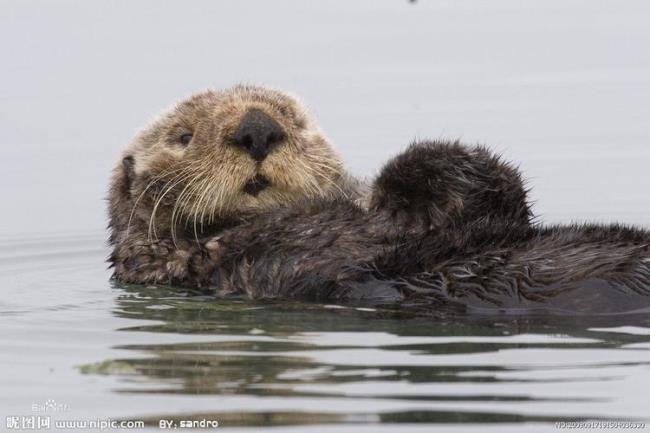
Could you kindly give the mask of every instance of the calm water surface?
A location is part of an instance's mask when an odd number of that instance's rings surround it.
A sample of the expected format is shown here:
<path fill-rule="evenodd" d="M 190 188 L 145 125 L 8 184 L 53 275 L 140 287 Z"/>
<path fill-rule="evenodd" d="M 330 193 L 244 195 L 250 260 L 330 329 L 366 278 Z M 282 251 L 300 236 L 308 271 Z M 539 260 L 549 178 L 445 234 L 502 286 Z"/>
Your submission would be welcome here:
<path fill-rule="evenodd" d="M 41 415 L 40 408 L 53 399 L 58 410 L 46 412 L 56 419 L 142 419 L 154 431 L 159 419 L 217 419 L 223 429 L 238 427 L 242 431 L 264 427 L 278 431 L 432 431 L 432 423 L 448 431 L 549 431 L 554 422 L 580 420 L 650 420 L 650 314 L 593 317 L 461 318 L 412 319 L 371 310 L 322 305 L 226 303 L 168 288 L 112 286 L 106 266 L 104 198 L 110 169 L 122 146 L 149 117 L 183 95 L 207 87 L 226 87 L 240 81 L 269 84 L 301 94 L 354 173 L 368 176 L 415 137 L 449 137 L 487 144 L 518 163 L 529 180 L 535 211 L 543 222 L 620 221 L 650 227 L 650 25 L 650 4 L 645 1 L 419 1 L 414 4 L 395 0 L 306 2 L 300 1 L 90 2 L 4 1 L 0 15 L 0 53 L 4 60 L 0 78 L 0 295 L 0 431 L 5 427 L 5 416 Z"/>
<path fill-rule="evenodd" d="M 550 426 L 552 422 L 587 419 L 616 420 L 643 420 L 648 418 L 647 390 L 650 386 L 650 318 L 646 315 L 581 318 L 469 319 L 465 318 L 429 319 L 395 318 L 371 309 L 351 309 L 328 305 L 217 303 L 204 296 L 161 287 L 110 287 L 103 266 L 104 251 L 101 236 L 67 234 L 29 239 L 3 239 L 0 248 L 0 284 L 17 289 L 1 302 L 0 371 L 4 391 L 0 399 L 4 415 L 31 415 L 33 404 L 43 404 L 49 399 L 68 406 L 65 412 L 50 413 L 57 419 L 121 418 L 143 420 L 154 427 L 160 419 L 216 419 L 224 426 L 277 426 L 280 431 L 325 430 L 329 424 L 343 424 L 355 432 L 358 425 L 376 432 L 384 423 L 387 431 L 416 430 L 428 423 L 446 423 L 456 427 L 484 429 L 475 423 L 492 423 L 494 431 L 524 423 L 532 429 Z"/>

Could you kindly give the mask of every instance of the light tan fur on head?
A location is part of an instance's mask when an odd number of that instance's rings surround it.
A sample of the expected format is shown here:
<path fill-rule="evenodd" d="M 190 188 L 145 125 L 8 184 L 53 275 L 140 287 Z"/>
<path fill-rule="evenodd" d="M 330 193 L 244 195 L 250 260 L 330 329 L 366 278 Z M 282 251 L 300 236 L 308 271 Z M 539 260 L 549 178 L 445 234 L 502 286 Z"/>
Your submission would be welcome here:
<path fill-rule="evenodd" d="M 297 99 L 279 91 L 253 86 L 237 86 L 224 91 L 208 90 L 194 95 L 178 104 L 139 133 L 127 147 L 114 173 L 109 200 L 114 243 L 136 225 L 146 232 L 149 239 L 164 235 L 175 236 L 178 230 L 190 228 L 196 234 L 206 226 L 288 204 L 302 198 L 323 197 L 342 193 L 346 175 L 340 159 L 329 144 L 315 122 Z M 242 119 L 253 108 L 271 117 L 285 132 L 283 140 L 260 163 L 233 143 L 233 136 Z M 259 174 L 270 181 L 270 186 L 255 195 L 244 193 L 244 186 Z M 191 142 L 183 144 L 181 137 L 191 134 Z"/>

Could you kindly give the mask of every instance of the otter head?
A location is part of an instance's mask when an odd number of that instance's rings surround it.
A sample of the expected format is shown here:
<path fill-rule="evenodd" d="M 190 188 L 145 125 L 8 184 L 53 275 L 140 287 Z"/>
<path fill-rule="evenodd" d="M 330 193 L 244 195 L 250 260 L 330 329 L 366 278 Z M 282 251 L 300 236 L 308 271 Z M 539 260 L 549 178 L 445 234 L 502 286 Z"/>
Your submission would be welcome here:
<path fill-rule="evenodd" d="M 299 199 L 337 194 L 345 177 L 342 163 L 304 107 L 294 98 L 282 92 L 259 87 L 237 86 L 225 91 L 207 91 L 196 94 L 181 102 L 138 134 L 124 152 L 114 172 L 109 199 L 112 234 L 111 241 L 116 242 L 134 230 L 147 234 L 150 239 L 162 236 L 175 236 L 182 231 L 198 235 L 269 209 L 289 204 Z"/>

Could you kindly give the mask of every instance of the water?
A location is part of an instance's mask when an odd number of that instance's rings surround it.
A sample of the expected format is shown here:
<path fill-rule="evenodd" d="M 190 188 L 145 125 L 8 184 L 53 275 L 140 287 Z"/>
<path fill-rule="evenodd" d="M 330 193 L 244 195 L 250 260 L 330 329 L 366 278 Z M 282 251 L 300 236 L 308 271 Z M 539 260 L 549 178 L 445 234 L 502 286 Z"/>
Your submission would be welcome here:
<path fill-rule="evenodd" d="M 49 413 L 58 419 L 120 418 L 144 421 L 154 427 L 161 420 L 216 419 L 224 426 L 275 426 L 305 431 L 320 430 L 330 424 L 343 424 L 352 430 L 364 425 L 374 432 L 385 422 L 385 432 L 418 427 L 426 423 L 444 423 L 478 429 L 487 421 L 499 432 L 503 424 L 542 427 L 563 421 L 648 419 L 647 389 L 650 384 L 650 317 L 636 317 L 562 318 L 422 320 L 393 318 L 377 311 L 320 305 L 216 303 L 205 297 L 168 288 L 110 287 L 102 267 L 103 251 L 92 248 L 100 239 L 68 236 L 65 242 L 57 237 L 37 239 L 39 255 L 33 253 L 33 243 L 28 240 L 2 242 L 0 276 L 4 285 L 22 288 L 1 304 L 0 366 L 4 392 L 0 398 L 4 415 L 33 415 L 32 406 L 52 399 L 67 406 L 67 411 Z M 20 259 L 7 260 L 8 252 Z"/>
<path fill-rule="evenodd" d="M 142 419 L 154 432 L 159 419 L 217 419 L 222 429 L 272 427 L 279 431 L 430 431 L 433 423 L 452 431 L 548 431 L 556 422 L 582 420 L 649 420 L 650 320 L 647 315 L 582 318 L 472 318 L 418 319 L 390 316 L 380 312 L 319 305 L 225 303 L 167 288 L 113 287 L 106 266 L 104 198 L 110 169 L 119 149 L 147 118 L 180 97 L 205 87 L 225 87 L 240 81 L 269 84 L 298 93 L 311 108 L 353 172 L 368 176 L 415 137 L 449 137 L 484 143 L 518 162 L 530 183 L 535 211 L 543 222 L 620 221 L 649 227 L 650 105 L 650 5 L 643 1 L 459 2 L 455 1 L 263 2 L 91 2 L 4 1 L 0 21 L 0 53 L 5 60 L 0 75 L 0 196 L 3 202 L 0 225 L 0 430 L 7 416 L 49 415 L 58 419 Z M 41 411 L 47 400 L 55 400 L 55 410 Z"/>

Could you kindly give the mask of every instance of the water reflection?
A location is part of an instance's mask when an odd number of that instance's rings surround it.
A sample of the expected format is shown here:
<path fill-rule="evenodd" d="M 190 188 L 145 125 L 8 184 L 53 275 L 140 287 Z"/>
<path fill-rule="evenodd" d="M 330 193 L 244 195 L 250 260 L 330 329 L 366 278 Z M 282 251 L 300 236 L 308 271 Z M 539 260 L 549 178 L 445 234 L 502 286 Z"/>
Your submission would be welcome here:
<path fill-rule="evenodd" d="M 177 414 L 172 411 L 144 415 L 152 426 L 160 419 L 216 419 L 224 426 L 242 426 L 350 423 L 548 422 L 587 419 L 631 419 L 645 416 L 631 406 L 614 404 L 636 376 L 644 375 L 650 363 L 650 334 L 609 331 L 612 318 L 598 317 L 586 323 L 584 318 L 523 318 L 503 320 L 492 318 L 393 318 L 390 313 L 372 310 L 301 304 L 252 304 L 236 300 L 217 303 L 199 294 L 181 293 L 170 288 L 120 287 L 114 314 L 120 318 L 145 320 L 141 324 L 119 329 L 123 332 L 166 333 L 174 342 L 174 335 L 191 334 L 197 338 L 163 344 L 132 344 L 116 347 L 134 355 L 81 366 L 81 373 L 111 375 L 121 379 L 115 393 L 128 394 L 202 395 L 214 398 L 215 411 Z M 630 317 L 631 329 L 647 329 L 648 317 Z M 246 404 L 237 404 L 239 398 L 246 398 Z"/>

